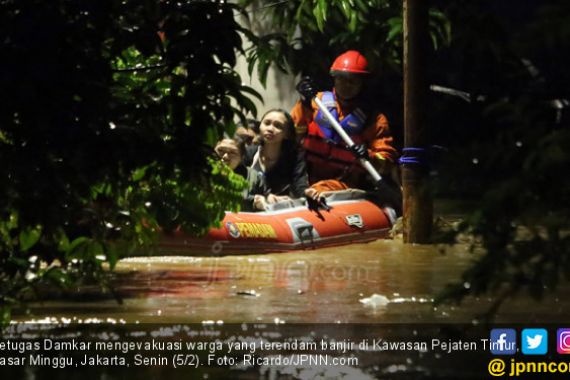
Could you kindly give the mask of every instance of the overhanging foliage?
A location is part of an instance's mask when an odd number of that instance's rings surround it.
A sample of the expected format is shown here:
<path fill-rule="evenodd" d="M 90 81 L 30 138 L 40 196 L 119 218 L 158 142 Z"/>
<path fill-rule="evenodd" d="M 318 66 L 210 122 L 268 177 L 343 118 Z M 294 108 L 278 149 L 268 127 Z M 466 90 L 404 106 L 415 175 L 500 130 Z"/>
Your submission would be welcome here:
<path fill-rule="evenodd" d="M 4 311 L 4 321 L 8 318 L 10 306 L 31 295 L 37 285 L 48 282 L 66 286 L 94 279 L 106 290 L 102 268 L 105 262 L 112 267 L 120 257 L 152 243 L 158 228 L 171 229 L 180 226 L 190 233 L 202 233 L 222 218 L 224 210 L 238 208 L 244 181 L 211 158 L 211 145 L 224 130 L 232 131 L 234 115 L 244 118 L 246 112 L 256 112 L 250 96 L 260 97 L 252 88 L 244 86 L 233 68 L 242 44 L 241 27 L 234 21 L 239 8 L 225 2 L 167 1 L 110 1 L 81 2 L 70 0 L 43 1 L 37 0 L 21 1 L 1 0 L 0 5 L 0 26 L 2 58 L 0 62 L 0 86 L 5 94 L 0 113 L 0 284 L 0 306 Z"/>

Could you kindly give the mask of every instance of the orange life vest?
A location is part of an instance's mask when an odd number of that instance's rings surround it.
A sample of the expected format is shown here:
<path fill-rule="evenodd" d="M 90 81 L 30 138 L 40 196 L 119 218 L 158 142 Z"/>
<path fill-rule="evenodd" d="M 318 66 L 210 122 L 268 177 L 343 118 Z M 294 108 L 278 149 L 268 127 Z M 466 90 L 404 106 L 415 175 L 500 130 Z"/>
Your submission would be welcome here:
<path fill-rule="evenodd" d="M 361 166 L 356 161 L 353 154 L 332 128 L 322 114 L 320 110 L 316 117 L 308 126 L 307 133 L 302 144 L 306 152 L 306 159 L 310 166 L 311 171 L 322 169 L 345 171 L 349 169 L 353 170 L 362 170 Z M 366 117 L 360 109 L 357 109 L 342 119 L 339 123 L 351 138 L 355 144 L 359 144 L 363 142 L 360 132 L 363 130 Z M 338 119 L 338 113 L 336 107 L 336 101 L 332 92 L 324 92 L 322 98 L 323 104 L 328 108 L 332 115 Z"/>

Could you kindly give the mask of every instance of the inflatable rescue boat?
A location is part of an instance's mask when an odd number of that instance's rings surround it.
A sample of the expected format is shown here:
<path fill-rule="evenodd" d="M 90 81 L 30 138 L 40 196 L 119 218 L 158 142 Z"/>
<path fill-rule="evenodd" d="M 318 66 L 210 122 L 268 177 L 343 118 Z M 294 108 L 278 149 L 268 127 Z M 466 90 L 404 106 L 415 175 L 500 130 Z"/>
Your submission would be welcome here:
<path fill-rule="evenodd" d="M 227 212 L 219 228 L 213 228 L 203 237 L 197 238 L 178 232 L 162 236 L 158 247 L 158 255 L 172 255 L 221 256 L 243 254 L 253 254 L 311 249 L 372 241 L 378 239 L 387 237 L 395 218 L 395 214 L 392 209 L 384 209 L 368 199 L 364 191 L 351 189 L 349 190 L 323 193 L 329 209 L 309 209 L 305 199 L 281 202 L 273 205 L 270 210 L 259 212 Z"/>

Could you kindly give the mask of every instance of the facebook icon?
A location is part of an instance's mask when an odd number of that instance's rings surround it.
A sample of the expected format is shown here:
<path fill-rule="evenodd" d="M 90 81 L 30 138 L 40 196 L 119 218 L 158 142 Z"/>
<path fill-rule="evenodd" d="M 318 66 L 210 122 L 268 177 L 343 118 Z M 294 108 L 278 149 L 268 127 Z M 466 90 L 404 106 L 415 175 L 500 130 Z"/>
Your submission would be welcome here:
<path fill-rule="evenodd" d="M 490 339 L 490 350 L 492 354 L 497 355 L 512 355 L 516 353 L 516 331 L 513 329 L 492 329 Z"/>

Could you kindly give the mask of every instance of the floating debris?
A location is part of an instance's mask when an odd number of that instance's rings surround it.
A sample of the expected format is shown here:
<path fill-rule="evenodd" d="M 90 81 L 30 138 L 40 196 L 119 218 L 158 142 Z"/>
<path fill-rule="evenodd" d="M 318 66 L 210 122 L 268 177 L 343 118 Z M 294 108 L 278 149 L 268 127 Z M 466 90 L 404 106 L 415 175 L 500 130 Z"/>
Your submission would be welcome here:
<path fill-rule="evenodd" d="M 260 294 L 256 292 L 256 291 L 252 289 L 253 290 L 248 290 L 240 291 L 236 292 L 236 295 L 254 297 L 259 297 L 260 295 Z"/>
<path fill-rule="evenodd" d="M 360 302 L 367 306 L 376 307 L 383 307 L 387 305 L 390 301 L 388 298 L 382 295 L 377 294 L 373 294 L 373 295 L 367 298 L 360 299 L 359 302 Z"/>

